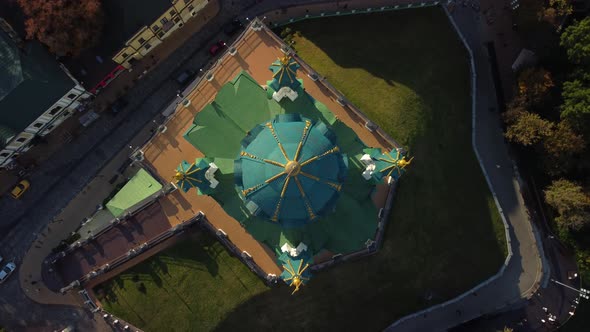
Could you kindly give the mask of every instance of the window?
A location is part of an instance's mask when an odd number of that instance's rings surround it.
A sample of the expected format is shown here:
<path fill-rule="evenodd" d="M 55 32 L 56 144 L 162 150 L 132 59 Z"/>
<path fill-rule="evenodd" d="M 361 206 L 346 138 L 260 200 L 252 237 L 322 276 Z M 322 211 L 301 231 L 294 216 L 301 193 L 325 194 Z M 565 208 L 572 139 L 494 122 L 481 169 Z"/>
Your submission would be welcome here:
<path fill-rule="evenodd" d="M 143 47 L 147 50 L 148 50 L 152 47 L 151 46 L 149 43 L 147 44 Z"/>
<path fill-rule="evenodd" d="M 163 18 L 159 21 L 163 24 L 165 24 L 169 21 L 168 20 L 167 18 Z"/>
<path fill-rule="evenodd" d="M 177 16 L 174 20 L 175 23 L 179 23 L 180 22 L 180 18 L 178 17 Z"/>
<path fill-rule="evenodd" d="M 163 38 L 164 34 L 164 32 L 162 31 L 158 33 L 158 37 L 161 38 Z"/>
<path fill-rule="evenodd" d="M 11 154 L 7 152 L 2 152 L 4 153 L 0 153 L 0 157 L 6 158 L 7 157 Z"/>
<path fill-rule="evenodd" d="M 40 123 L 38 122 L 34 124 L 33 127 L 36 128 L 41 128 L 43 125 L 43 123 Z"/>
<path fill-rule="evenodd" d="M 48 132 L 54 128 L 54 125 L 52 125 L 48 126 L 45 130 L 47 132 Z"/>
<path fill-rule="evenodd" d="M 143 44 L 147 41 L 143 38 L 139 38 L 138 42 L 141 44 Z"/>
<path fill-rule="evenodd" d="M 169 12 L 171 16 L 174 16 L 176 13 L 177 12 L 173 9 Z"/>
<path fill-rule="evenodd" d="M 124 52 L 123 54 L 122 52 L 122 57 L 125 58 L 129 57 L 128 56 L 128 54 Z"/>
<path fill-rule="evenodd" d="M 26 141 L 28 139 L 25 137 L 19 137 L 16 141 L 20 143 L 22 143 Z"/>
<path fill-rule="evenodd" d="M 72 93 L 71 93 L 67 95 L 67 98 L 71 99 L 75 99 L 77 96 L 76 94 Z"/>
<path fill-rule="evenodd" d="M 49 111 L 49 115 L 53 116 L 54 115 L 58 113 L 62 108 L 61 106 L 57 106 L 55 107 Z M 69 96 L 72 94 L 68 95 L 68 98 L 73 99 Z"/>
<path fill-rule="evenodd" d="M 189 11 L 190 11 L 194 10 L 194 6 L 193 5 L 189 5 L 188 7 Z"/>
<path fill-rule="evenodd" d="M 159 30 L 159 26 L 157 25 L 155 25 L 152 27 L 153 31 L 158 31 Z"/>

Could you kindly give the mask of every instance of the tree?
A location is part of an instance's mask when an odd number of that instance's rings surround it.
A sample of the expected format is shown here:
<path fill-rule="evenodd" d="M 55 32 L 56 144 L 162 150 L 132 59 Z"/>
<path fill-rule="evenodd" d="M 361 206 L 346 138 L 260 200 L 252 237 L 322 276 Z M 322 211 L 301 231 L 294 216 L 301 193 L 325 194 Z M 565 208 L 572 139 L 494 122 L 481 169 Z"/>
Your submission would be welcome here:
<path fill-rule="evenodd" d="M 582 187 L 574 183 L 564 179 L 553 181 L 551 185 L 546 188 L 544 192 L 546 202 L 557 211 L 559 215 L 556 220 L 559 224 L 571 229 L 578 230 L 590 223 L 590 197 L 584 192 Z"/>
<path fill-rule="evenodd" d="M 553 123 L 542 118 L 537 114 L 528 112 L 522 105 L 508 110 L 504 116 L 504 118 L 508 126 L 505 135 L 510 141 L 526 146 L 530 146 L 539 142 L 552 133 Z"/>
<path fill-rule="evenodd" d="M 84 49 L 95 45 L 98 41 L 102 30 L 104 14 L 102 10 L 101 0 L 17 0 L 26 17 L 25 26 L 28 39 L 36 38 L 48 46 L 50 51 L 58 55 L 77 55 Z"/>
<path fill-rule="evenodd" d="M 590 114 L 590 83 L 581 79 L 574 79 L 576 80 L 564 82 L 563 87 L 562 95 L 564 102 L 561 108 L 561 117 L 569 119 L 576 122 L 581 121 Z"/>
<path fill-rule="evenodd" d="M 585 142 L 582 135 L 577 134 L 567 121 L 562 121 L 557 124 L 549 135 L 544 139 L 543 144 L 546 151 L 554 158 L 565 156 L 570 156 L 573 154 L 579 153 L 583 151 L 585 147 Z"/>
<path fill-rule="evenodd" d="M 576 64 L 590 64 L 590 16 L 580 21 L 576 21 L 565 29 L 561 36 L 560 45 L 566 49 L 569 60 Z"/>
<path fill-rule="evenodd" d="M 540 103 L 554 85 L 550 72 L 542 68 L 527 68 L 520 73 L 518 79 L 519 95 L 523 97 L 528 104 L 536 104 Z"/>
<path fill-rule="evenodd" d="M 557 27 L 559 25 L 558 18 L 571 14 L 573 12 L 573 8 L 569 1 L 570 0 L 549 0 L 549 7 L 543 7 L 541 12 L 539 14 L 539 18 Z"/>

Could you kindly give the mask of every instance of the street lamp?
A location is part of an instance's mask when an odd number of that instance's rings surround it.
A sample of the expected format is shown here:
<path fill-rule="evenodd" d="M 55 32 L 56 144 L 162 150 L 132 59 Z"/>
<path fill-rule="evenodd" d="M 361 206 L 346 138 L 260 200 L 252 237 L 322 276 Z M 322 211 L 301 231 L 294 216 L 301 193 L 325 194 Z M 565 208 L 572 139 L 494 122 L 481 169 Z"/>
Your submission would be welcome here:
<path fill-rule="evenodd" d="M 578 290 L 578 289 L 575 288 L 560 282 L 554 279 L 551 279 L 551 281 L 557 284 L 572 290 L 578 292 L 582 298 L 587 299 L 587 300 L 590 299 L 590 290 L 582 288 Z"/>

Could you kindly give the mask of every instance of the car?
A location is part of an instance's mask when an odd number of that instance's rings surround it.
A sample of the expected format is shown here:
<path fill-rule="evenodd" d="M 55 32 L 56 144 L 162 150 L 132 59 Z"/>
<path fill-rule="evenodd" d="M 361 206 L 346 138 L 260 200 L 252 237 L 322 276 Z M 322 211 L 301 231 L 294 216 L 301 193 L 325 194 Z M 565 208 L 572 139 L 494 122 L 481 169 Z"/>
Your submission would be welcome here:
<path fill-rule="evenodd" d="M 111 113 L 116 114 L 123 110 L 128 104 L 128 102 L 127 100 L 123 98 L 119 98 L 111 105 L 110 109 Z"/>
<path fill-rule="evenodd" d="M 226 35 L 231 36 L 235 34 L 239 31 L 243 29 L 244 26 L 240 20 L 236 18 L 235 17 L 232 21 L 224 26 L 223 30 Z"/>
<path fill-rule="evenodd" d="M 195 77 L 196 73 L 195 71 L 191 70 L 185 70 L 176 77 L 176 81 L 180 86 L 184 86 L 186 85 Z"/>
<path fill-rule="evenodd" d="M 27 180 L 22 180 L 17 184 L 15 186 L 11 191 L 11 195 L 14 199 L 18 199 L 28 190 L 30 186 L 30 182 Z"/>
<path fill-rule="evenodd" d="M 2 283 L 13 273 L 16 268 L 16 265 L 12 262 L 8 263 L 0 270 L 0 283 Z"/>
<path fill-rule="evenodd" d="M 226 43 L 220 40 L 209 48 L 209 52 L 211 56 L 215 56 L 225 49 L 226 45 Z"/>

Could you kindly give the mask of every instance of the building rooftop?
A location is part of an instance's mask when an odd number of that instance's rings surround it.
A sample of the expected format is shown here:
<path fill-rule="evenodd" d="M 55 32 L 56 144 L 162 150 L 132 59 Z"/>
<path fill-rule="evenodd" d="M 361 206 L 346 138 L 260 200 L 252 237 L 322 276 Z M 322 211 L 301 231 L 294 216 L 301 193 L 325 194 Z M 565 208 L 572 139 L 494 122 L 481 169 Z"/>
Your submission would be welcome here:
<path fill-rule="evenodd" d="M 0 31 L 0 124 L 5 130 L 9 129 L 16 133 L 21 132 L 75 85 L 74 81 L 64 72 L 57 61 L 40 43 L 33 41 L 26 43 L 23 49 L 19 49 L 15 43 L 4 32 Z"/>
<path fill-rule="evenodd" d="M 182 159 L 189 161 L 207 156 L 220 168 L 215 176 L 220 182 L 211 195 L 198 195 L 192 190 L 185 192 L 178 190 L 160 199 L 160 205 L 172 225 L 189 219 L 200 211 L 204 212 L 208 220 L 215 228 L 222 229 L 239 249 L 247 251 L 265 272 L 280 275 L 281 267 L 277 265 L 277 251 L 285 242 L 294 247 L 303 241 L 313 253 L 321 252 L 322 257 L 358 250 L 376 231 L 378 209 L 384 205 L 388 185 L 367 183 L 361 176 L 365 166 L 359 161 L 365 147 L 373 147 L 390 151 L 392 146 L 364 127 L 365 122 L 349 109 L 337 102 L 337 97 L 319 81 L 314 81 L 307 76 L 311 72 L 303 65 L 298 76 L 305 88 L 294 102 L 285 99 L 278 104 L 261 85 L 273 77 L 267 66 L 283 55 L 279 41 L 264 29 L 258 32 L 248 29 L 236 44 L 237 52 L 235 56 L 225 55 L 220 62 L 211 72 L 214 76 L 211 81 L 203 80 L 185 97 L 191 102 L 187 108 L 180 106 L 166 124 L 167 130 L 158 134 L 143 147 L 146 165 L 163 179 L 171 179 Z M 249 215 L 235 187 L 234 174 L 234 160 L 242 148 L 241 142 L 254 127 L 266 123 L 277 115 L 298 113 L 315 123 L 324 122 L 338 139 L 336 144 L 349 158 L 349 167 L 334 211 L 319 221 L 298 229 L 288 229 L 267 219 Z M 299 130 L 297 141 L 302 137 Z"/>
<path fill-rule="evenodd" d="M 292 58 L 287 56 L 283 56 L 272 63 L 269 69 L 273 72 L 272 81 L 268 84 L 274 91 L 278 91 L 284 87 L 288 87 L 294 90 L 298 90 L 300 83 L 296 75 L 299 68 L 299 64 Z"/>
<path fill-rule="evenodd" d="M 142 201 L 151 195 L 162 189 L 162 185 L 147 172 L 143 169 L 140 169 L 106 205 L 106 208 L 116 217 L 120 216 L 125 211 Z"/>
<path fill-rule="evenodd" d="M 323 122 L 316 122 L 303 118 L 297 113 L 277 115 L 275 119 L 254 127 L 242 141 L 242 150 L 234 165 L 234 176 L 239 193 L 252 214 L 266 218 L 279 223 L 284 227 L 297 227 L 315 221 L 333 210 L 347 173 L 348 160 L 336 145 L 336 137 Z"/>

